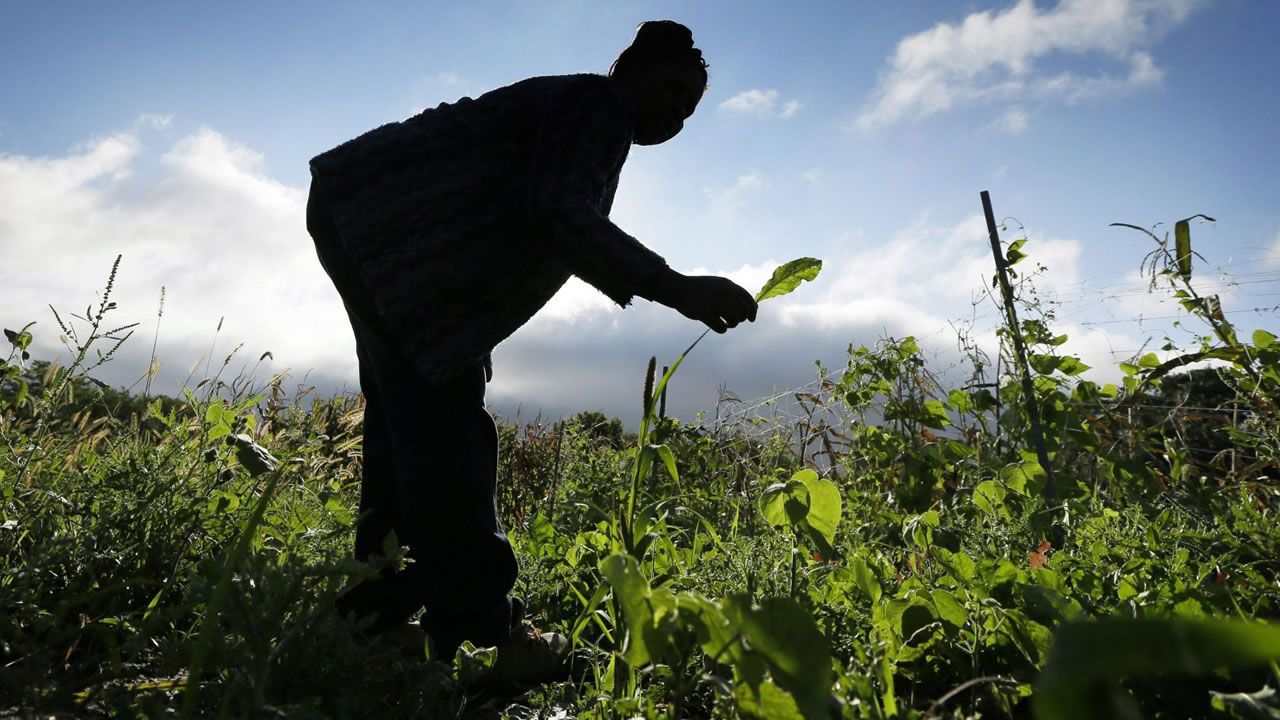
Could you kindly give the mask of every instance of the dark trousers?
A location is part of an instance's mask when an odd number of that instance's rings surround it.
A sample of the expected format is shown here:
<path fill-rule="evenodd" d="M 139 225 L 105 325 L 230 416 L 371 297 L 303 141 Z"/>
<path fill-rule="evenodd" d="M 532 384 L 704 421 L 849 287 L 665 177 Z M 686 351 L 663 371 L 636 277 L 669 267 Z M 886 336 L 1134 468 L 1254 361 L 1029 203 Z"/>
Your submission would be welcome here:
<path fill-rule="evenodd" d="M 509 594 L 517 574 L 516 558 L 498 519 L 496 497 L 498 437 L 496 427 L 484 404 L 486 369 L 481 362 L 444 383 L 432 384 L 404 354 L 372 308 L 372 301 L 345 256 L 318 186 L 313 182 L 307 208 L 307 224 L 323 266 L 343 298 L 356 339 L 361 389 L 365 399 L 362 486 L 354 555 L 363 561 L 382 553 L 384 540 L 392 530 L 412 562 L 401 572 L 385 571 L 379 580 L 358 585 L 339 601 L 339 611 L 371 618 L 374 633 L 401 624 L 420 608 L 427 608 L 422 624 L 432 639 L 433 651 L 449 658 L 464 639 L 480 646 L 495 646 L 507 639 L 519 613 Z"/>

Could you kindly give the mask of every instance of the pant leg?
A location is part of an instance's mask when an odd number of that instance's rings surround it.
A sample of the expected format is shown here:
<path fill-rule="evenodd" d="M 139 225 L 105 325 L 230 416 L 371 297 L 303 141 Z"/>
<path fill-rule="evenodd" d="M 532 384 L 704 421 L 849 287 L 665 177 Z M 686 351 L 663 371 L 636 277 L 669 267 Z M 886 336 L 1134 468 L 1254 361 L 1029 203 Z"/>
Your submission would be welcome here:
<path fill-rule="evenodd" d="M 323 196 L 313 182 L 306 218 L 322 264 L 342 296 L 356 337 L 362 391 L 366 397 L 361 517 L 356 536 L 356 557 L 362 560 L 379 553 L 388 530 L 395 529 L 399 543 L 408 546 L 411 562 L 405 570 L 359 586 L 342 599 L 339 610 L 376 616 L 374 631 L 395 626 L 423 605 L 428 609 L 424 623 L 437 649 L 449 656 L 464 639 L 480 645 L 495 645 L 505 640 L 515 620 L 510 592 L 518 569 L 513 552 L 497 517 L 497 430 L 484 405 L 484 385 L 491 373 L 487 360 L 449 382 L 433 386 L 406 358 L 377 318 L 371 300 L 345 258 L 333 224 L 323 206 Z"/>
<path fill-rule="evenodd" d="M 396 487 L 395 526 L 400 542 L 408 546 L 411 562 L 397 580 L 426 610 L 424 625 L 439 651 L 448 655 L 465 639 L 479 645 L 497 645 L 507 638 L 512 624 L 512 604 L 508 595 L 517 576 L 517 560 L 498 519 L 496 497 L 498 431 L 484 404 L 485 372 L 480 363 L 450 381 L 433 385 L 392 349 L 374 339 L 362 338 L 367 357 L 371 357 L 391 439 Z"/>

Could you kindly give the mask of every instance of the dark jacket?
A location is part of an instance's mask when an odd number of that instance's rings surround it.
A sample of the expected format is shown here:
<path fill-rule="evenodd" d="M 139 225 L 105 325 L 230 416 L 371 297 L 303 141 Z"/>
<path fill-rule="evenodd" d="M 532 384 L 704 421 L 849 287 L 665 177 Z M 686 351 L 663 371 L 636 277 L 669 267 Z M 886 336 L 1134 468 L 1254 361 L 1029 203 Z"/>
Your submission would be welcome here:
<path fill-rule="evenodd" d="M 632 141 L 635 110 L 616 82 L 598 74 L 533 78 L 382 126 L 312 159 L 312 178 L 321 189 L 341 243 L 381 320 L 426 376 L 438 382 L 477 362 L 531 317 L 575 274 L 623 306 L 666 267 L 665 261 L 608 221 L 619 175 Z"/>

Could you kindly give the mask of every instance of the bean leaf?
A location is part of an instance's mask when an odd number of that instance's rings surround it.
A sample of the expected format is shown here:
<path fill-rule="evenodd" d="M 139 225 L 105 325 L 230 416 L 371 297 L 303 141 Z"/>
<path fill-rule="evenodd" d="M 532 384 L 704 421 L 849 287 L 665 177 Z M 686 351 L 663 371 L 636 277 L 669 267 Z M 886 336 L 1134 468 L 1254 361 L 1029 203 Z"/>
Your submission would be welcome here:
<path fill-rule="evenodd" d="M 822 261 L 814 258 L 805 257 L 793 260 L 777 268 L 770 279 L 765 284 L 755 297 L 756 302 L 788 294 L 797 288 L 802 281 L 811 281 L 817 277 L 822 267 Z"/>

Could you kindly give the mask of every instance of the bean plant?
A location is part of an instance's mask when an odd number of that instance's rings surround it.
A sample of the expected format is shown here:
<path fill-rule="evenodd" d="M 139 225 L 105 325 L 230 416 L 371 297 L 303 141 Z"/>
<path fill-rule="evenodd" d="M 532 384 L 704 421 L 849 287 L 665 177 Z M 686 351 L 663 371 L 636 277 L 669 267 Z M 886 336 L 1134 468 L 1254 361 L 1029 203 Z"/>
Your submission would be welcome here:
<path fill-rule="evenodd" d="M 704 333 L 659 376 L 651 364 L 634 433 L 590 411 L 556 422 L 501 420 L 500 509 L 523 567 L 517 587 L 539 625 L 572 639 L 573 677 L 514 698 L 484 695 L 473 682 L 493 663 L 493 650 L 465 646 L 451 663 L 368 639 L 332 607 L 355 583 L 408 560 L 392 534 L 377 565 L 349 559 L 360 477 L 362 400 L 357 394 L 324 398 L 282 376 L 224 376 L 236 352 L 173 398 L 106 387 L 94 377 L 134 328 L 112 326 L 115 266 L 95 305 L 38 322 L 8 317 L 0 384 L 0 715 L 20 717 L 448 718 L 477 717 L 682 718 L 1091 718 L 1280 717 L 1280 539 L 1275 516 L 1280 506 L 1280 345 L 1270 330 L 1242 331 L 1198 285 L 1191 233 L 1198 216 L 1174 223 L 1172 236 L 1130 225 L 1119 230 L 1154 244 L 1142 267 L 1156 293 L 1168 293 L 1203 330 L 1187 347 L 1172 339 L 1119 365 L 1116 383 L 1094 382 L 1034 290 L 1034 242 L 1021 238 L 1004 248 L 1019 288 L 1016 326 L 1002 329 L 999 348 L 985 348 L 961 335 L 965 371 L 940 374 L 915 337 L 888 337 L 868 346 L 849 346 L 842 366 L 823 367 L 782 421 L 718 411 L 713 422 L 664 417 L 659 399 Z M 821 263 L 804 257 L 780 267 L 756 298 L 762 302 L 817 278 Z M 1009 341 L 1015 332 L 1028 348 L 1032 393 L 1010 372 Z M 33 341 L 47 331 L 65 336 L 71 351 L 64 361 L 33 356 Z M 1037 407 L 1044 436 L 1032 436 L 1029 406 Z M 1051 468 L 1037 460 L 1036 440 L 1046 444 Z M 1042 490 L 1051 471 L 1057 492 L 1050 501 Z"/>

